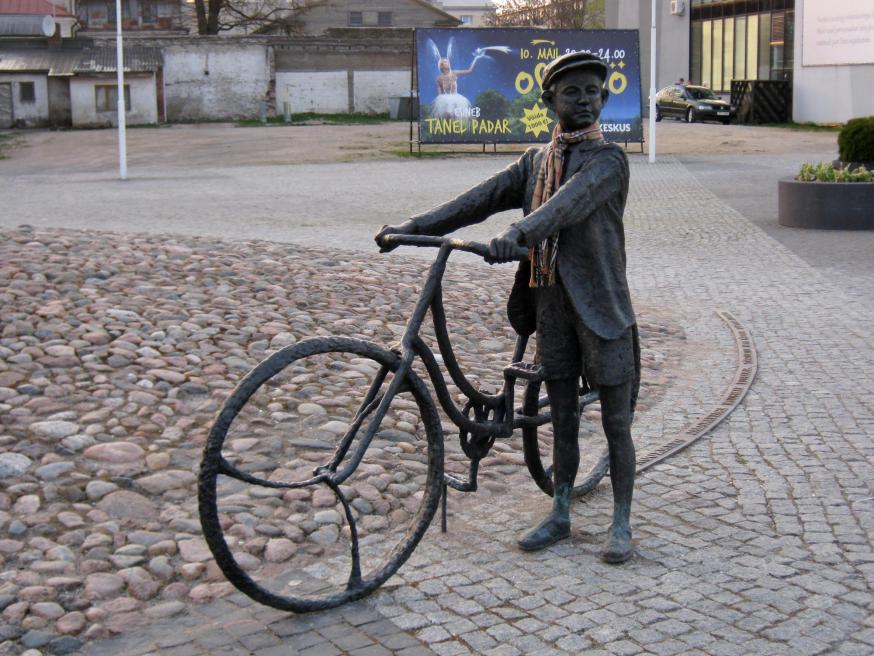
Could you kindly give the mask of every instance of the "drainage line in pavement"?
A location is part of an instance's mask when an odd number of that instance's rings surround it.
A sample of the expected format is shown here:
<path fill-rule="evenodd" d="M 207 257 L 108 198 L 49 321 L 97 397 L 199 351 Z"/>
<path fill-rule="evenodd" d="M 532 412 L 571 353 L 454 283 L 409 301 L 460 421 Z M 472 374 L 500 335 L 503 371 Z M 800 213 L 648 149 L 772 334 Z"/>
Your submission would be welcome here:
<path fill-rule="evenodd" d="M 757 355 L 751 335 L 744 327 L 729 311 L 717 310 L 716 314 L 727 324 L 735 340 L 737 360 L 737 368 L 732 382 L 720 402 L 712 411 L 683 430 L 677 438 L 643 454 L 637 460 L 637 472 L 639 473 L 660 462 L 690 445 L 709 432 L 724 420 L 736 408 L 746 395 L 757 373 Z"/>

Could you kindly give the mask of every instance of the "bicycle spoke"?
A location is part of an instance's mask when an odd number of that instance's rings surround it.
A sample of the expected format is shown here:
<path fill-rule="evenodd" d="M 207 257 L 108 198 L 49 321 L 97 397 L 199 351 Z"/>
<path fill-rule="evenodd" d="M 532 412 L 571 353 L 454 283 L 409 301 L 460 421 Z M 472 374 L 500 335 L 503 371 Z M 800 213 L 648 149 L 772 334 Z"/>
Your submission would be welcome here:
<path fill-rule="evenodd" d="M 271 481 L 245 473 L 235 467 L 225 459 L 221 458 L 219 462 L 218 473 L 240 481 L 249 483 L 263 487 L 277 489 L 297 489 L 317 484 L 326 479 L 325 475 L 318 475 L 304 481 L 299 482 L 287 483 Z"/>

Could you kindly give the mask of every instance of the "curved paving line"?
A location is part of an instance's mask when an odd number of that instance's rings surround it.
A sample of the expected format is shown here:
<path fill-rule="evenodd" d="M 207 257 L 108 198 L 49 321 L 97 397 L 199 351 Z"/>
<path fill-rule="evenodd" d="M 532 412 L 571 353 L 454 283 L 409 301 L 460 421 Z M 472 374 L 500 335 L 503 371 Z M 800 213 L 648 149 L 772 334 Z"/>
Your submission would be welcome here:
<path fill-rule="evenodd" d="M 735 340 L 737 360 L 737 367 L 733 380 L 719 403 L 705 416 L 688 426 L 674 439 L 651 450 L 645 452 L 637 458 L 637 474 L 684 449 L 709 432 L 724 420 L 740 403 L 748 391 L 757 372 L 757 355 L 751 335 L 744 327 L 729 311 L 717 310 L 716 314 L 727 324 Z"/>

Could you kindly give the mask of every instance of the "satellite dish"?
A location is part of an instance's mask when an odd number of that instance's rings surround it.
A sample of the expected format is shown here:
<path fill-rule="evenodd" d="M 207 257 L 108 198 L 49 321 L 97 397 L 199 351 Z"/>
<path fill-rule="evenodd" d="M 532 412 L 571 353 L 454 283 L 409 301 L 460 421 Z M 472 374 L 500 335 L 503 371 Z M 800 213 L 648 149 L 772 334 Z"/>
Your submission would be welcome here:
<path fill-rule="evenodd" d="M 52 16 L 48 15 L 43 17 L 41 26 L 42 32 L 46 37 L 52 37 L 55 33 L 55 22 Z"/>

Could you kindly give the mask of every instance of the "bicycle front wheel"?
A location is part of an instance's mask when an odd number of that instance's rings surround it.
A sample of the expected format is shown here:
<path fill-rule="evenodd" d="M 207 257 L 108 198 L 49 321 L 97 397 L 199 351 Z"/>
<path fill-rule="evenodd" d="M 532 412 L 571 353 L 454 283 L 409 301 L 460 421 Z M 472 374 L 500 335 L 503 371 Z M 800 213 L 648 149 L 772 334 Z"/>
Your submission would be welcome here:
<path fill-rule="evenodd" d="M 258 602 L 283 610 L 306 612 L 334 607 L 369 594 L 396 572 L 411 554 L 432 520 L 440 498 L 443 473 L 443 439 L 438 413 L 422 380 L 411 371 L 395 382 L 400 357 L 369 342 L 347 338 L 328 337 L 301 341 L 272 354 L 248 374 L 225 401 L 211 429 L 204 452 L 199 479 L 199 507 L 204 536 L 222 572 L 233 585 Z M 397 394 L 385 396 L 394 382 Z"/>

